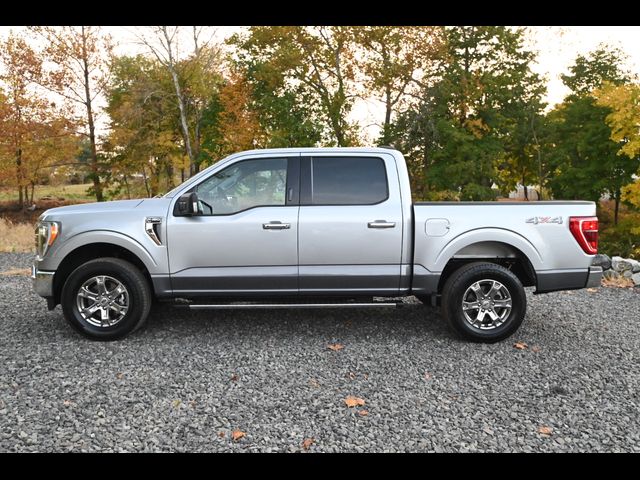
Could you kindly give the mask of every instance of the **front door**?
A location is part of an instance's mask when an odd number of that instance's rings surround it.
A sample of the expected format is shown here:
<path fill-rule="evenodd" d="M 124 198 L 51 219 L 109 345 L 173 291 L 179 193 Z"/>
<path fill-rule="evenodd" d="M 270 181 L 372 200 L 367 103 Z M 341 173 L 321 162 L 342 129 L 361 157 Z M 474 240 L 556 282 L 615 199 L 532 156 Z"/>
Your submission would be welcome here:
<path fill-rule="evenodd" d="M 297 294 L 298 228 L 299 156 L 295 156 L 280 156 L 276 158 L 255 158 L 240 160 L 217 171 L 190 190 L 198 194 L 200 214 L 192 216 L 176 216 L 175 211 L 169 213 L 167 234 L 172 288 L 175 295 L 203 295 L 220 296 L 276 294 Z"/>
<path fill-rule="evenodd" d="M 393 295 L 398 293 L 400 280 L 403 230 L 402 205 L 395 162 L 391 156 L 375 156 L 323 154 L 301 158 L 301 188 L 299 224 L 299 279 L 300 293 L 318 294 Z"/>

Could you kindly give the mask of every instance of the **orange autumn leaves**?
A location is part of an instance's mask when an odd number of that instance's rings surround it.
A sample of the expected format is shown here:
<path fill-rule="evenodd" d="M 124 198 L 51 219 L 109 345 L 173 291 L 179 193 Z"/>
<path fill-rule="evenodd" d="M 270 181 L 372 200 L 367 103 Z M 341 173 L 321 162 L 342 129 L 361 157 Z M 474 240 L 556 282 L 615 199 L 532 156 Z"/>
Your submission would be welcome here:
<path fill-rule="evenodd" d="M 352 408 L 365 405 L 365 401 L 361 398 L 353 396 L 349 396 L 345 398 L 344 403 L 348 406 L 346 407 Z"/>

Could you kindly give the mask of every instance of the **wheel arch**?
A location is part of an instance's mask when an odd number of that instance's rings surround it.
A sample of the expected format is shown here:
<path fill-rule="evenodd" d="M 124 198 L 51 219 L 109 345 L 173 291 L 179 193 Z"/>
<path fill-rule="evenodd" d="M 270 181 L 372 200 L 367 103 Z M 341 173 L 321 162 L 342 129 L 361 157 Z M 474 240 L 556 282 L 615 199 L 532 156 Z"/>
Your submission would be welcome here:
<path fill-rule="evenodd" d="M 153 292 L 153 284 L 149 270 L 146 263 L 135 253 L 121 245 L 105 242 L 95 242 L 80 246 L 68 252 L 58 266 L 53 279 L 53 287 L 54 301 L 56 305 L 60 302 L 62 289 L 66 280 L 75 269 L 88 261 L 99 258 L 106 257 L 120 258 L 127 261 L 135 266 L 142 272 Z"/>
<path fill-rule="evenodd" d="M 452 273 L 461 267 L 470 263 L 483 262 L 492 263 L 504 266 L 513 272 L 522 284 L 524 286 L 533 286 L 537 285 L 536 271 L 532 262 L 528 255 L 524 253 L 521 249 L 507 242 L 491 240 L 481 240 L 474 242 L 465 244 L 452 254 L 448 259 L 441 273 L 438 283 L 437 292 L 441 293 L 445 283 Z"/>

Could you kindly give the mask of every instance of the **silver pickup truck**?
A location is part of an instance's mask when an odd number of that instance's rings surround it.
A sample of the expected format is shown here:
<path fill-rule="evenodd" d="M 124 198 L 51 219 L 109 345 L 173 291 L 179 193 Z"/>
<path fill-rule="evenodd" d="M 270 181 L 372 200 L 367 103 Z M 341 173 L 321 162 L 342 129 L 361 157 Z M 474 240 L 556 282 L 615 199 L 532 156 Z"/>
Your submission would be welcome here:
<path fill-rule="evenodd" d="M 423 302 L 441 303 L 444 317 L 455 333 L 474 341 L 495 342 L 516 332 L 526 313 L 525 286 L 535 287 L 535 293 L 599 286 L 603 269 L 591 264 L 597 251 L 598 229 L 595 203 L 583 201 L 513 202 L 412 202 L 408 172 L 402 153 L 387 148 L 304 148 L 247 151 L 231 155 L 196 175 L 160 198 L 85 204 L 51 209 L 41 214 L 36 227 L 36 256 L 32 273 L 35 291 L 46 299 L 50 309 L 61 303 L 65 318 L 78 331 L 94 339 L 111 340 L 123 337 L 144 325 L 153 301 L 165 299 L 192 309 L 396 306 L 400 296 L 414 295 Z"/>

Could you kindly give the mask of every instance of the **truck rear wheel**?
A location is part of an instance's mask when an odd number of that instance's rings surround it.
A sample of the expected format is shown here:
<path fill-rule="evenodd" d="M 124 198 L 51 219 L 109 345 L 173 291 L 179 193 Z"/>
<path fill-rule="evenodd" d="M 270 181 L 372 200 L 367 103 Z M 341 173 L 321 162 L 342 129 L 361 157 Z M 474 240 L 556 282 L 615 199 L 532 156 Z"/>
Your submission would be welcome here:
<path fill-rule="evenodd" d="M 465 265 L 452 273 L 445 283 L 442 294 L 442 308 L 443 314 L 452 330 L 464 338 L 478 342 L 493 343 L 507 338 L 517 330 L 523 321 L 526 310 L 526 295 L 521 282 L 511 271 L 502 266 L 491 263 L 477 262 Z"/>
<path fill-rule="evenodd" d="M 62 289 L 61 302 L 64 316 L 73 328 L 89 338 L 106 341 L 120 339 L 141 327 L 146 320 L 152 303 L 151 291 L 147 280 L 137 267 L 126 261 L 116 258 L 100 258 L 86 262 L 78 267 L 69 275 Z"/>

